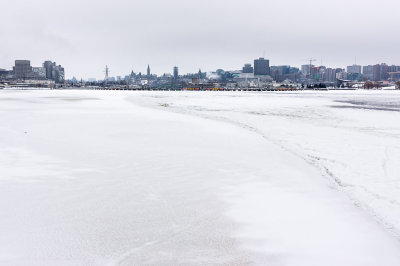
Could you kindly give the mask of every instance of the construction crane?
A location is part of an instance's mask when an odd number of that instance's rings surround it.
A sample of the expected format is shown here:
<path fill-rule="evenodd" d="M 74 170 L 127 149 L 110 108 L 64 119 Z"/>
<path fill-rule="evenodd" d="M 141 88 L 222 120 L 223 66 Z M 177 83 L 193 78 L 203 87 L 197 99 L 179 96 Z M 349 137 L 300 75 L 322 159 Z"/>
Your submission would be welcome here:
<path fill-rule="evenodd" d="M 310 58 L 309 60 L 308 58 L 309 64 L 309 77 L 311 81 L 311 76 L 312 62 L 316 61 L 316 59 Z"/>

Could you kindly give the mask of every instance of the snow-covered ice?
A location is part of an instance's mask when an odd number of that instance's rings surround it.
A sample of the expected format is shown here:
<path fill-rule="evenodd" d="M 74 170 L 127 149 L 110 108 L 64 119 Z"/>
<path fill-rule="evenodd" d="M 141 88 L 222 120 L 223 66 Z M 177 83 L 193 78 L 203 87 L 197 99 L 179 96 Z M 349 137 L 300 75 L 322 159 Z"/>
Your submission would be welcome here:
<path fill-rule="evenodd" d="M 297 92 L 291 93 L 251 92 L 160 92 L 52 90 L 46 91 L 8 91 L 0 91 L 0 265 L 308 265 L 390 266 L 400 264 L 400 104 L 400 91 Z"/>

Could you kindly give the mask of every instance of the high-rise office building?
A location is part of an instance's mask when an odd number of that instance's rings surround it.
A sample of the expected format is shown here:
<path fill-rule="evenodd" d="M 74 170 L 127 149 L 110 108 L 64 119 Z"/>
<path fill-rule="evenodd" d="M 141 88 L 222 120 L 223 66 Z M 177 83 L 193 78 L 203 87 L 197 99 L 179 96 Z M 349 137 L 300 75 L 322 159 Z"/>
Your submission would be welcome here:
<path fill-rule="evenodd" d="M 150 77 L 151 73 L 150 71 L 150 67 L 148 64 L 147 71 L 147 77 Z"/>
<path fill-rule="evenodd" d="M 254 60 L 254 75 L 270 75 L 270 73 L 269 60 L 263 58 L 259 58 Z"/>
<path fill-rule="evenodd" d="M 178 79 L 179 77 L 179 70 L 177 66 L 176 65 L 173 69 L 173 75 L 174 79 Z"/>

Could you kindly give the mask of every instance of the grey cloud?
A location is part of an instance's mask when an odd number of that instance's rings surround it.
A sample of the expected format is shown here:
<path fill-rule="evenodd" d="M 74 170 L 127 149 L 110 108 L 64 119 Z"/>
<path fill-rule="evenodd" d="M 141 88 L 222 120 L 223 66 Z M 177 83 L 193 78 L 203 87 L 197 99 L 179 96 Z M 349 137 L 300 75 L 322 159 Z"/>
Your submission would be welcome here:
<path fill-rule="evenodd" d="M 131 1 L 126 0 L 108 1 L 79 0 L 61 1 L 40 0 L 36 1 L 20 0 L 3 2 L 2 10 L 7 10 L 0 18 L 0 48 L 2 52 L 0 68 L 10 68 L 13 64 L 13 60 L 23 58 L 31 59 L 33 64 L 38 65 L 46 59 L 54 60 L 65 66 L 67 77 L 102 77 L 105 64 L 111 65 L 112 75 L 124 75 L 132 70 L 145 72 L 148 62 L 155 73 L 171 72 L 174 65 L 178 65 L 182 72 L 197 72 L 198 68 L 208 71 L 218 68 L 236 69 L 258 57 L 265 51 L 272 64 L 289 64 L 297 66 L 304 64 L 308 57 L 323 58 L 324 63 L 333 66 L 342 66 L 352 64 L 356 55 L 360 64 L 369 64 L 383 62 L 400 64 L 400 55 L 397 51 L 400 44 L 400 38 L 395 31 L 400 19 L 397 13 L 400 7 L 400 1 L 390 0 L 324 0 L 280 0 L 247 0 L 215 1 L 169 0 Z"/>

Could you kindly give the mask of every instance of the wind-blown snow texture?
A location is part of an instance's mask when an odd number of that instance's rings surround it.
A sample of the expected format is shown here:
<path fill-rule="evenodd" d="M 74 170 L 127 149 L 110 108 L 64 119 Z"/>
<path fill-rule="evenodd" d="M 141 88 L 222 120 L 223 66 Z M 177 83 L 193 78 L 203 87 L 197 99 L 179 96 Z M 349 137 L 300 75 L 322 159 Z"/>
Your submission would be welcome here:
<path fill-rule="evenodd" d="M 391 266 L 400 264 L 400 93 L 387 91 L 317 92 L 282 93 L 209 92 L 50 91 L 0 91 L 0 265 L 305 265 Z"/>

